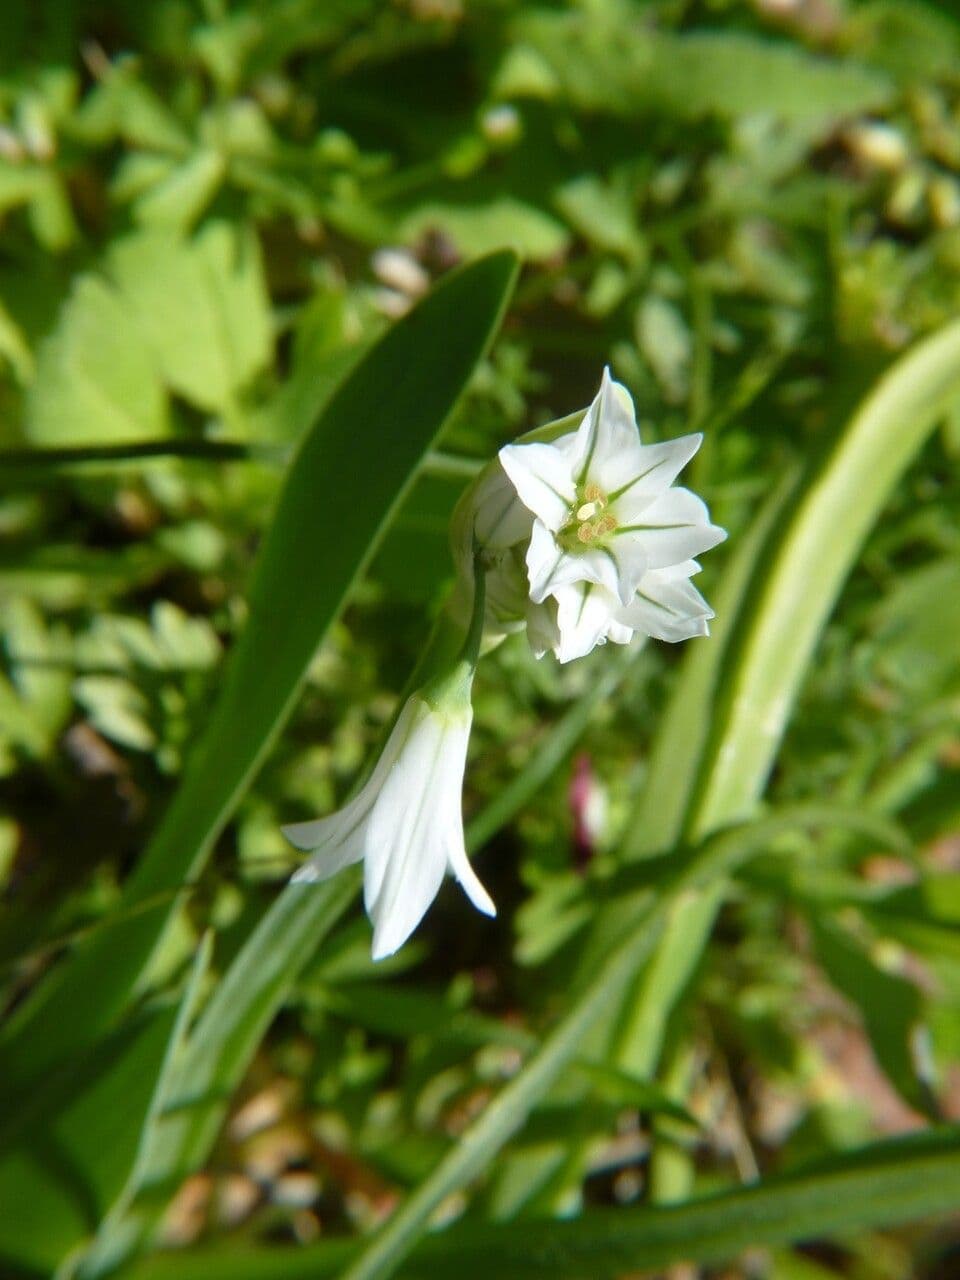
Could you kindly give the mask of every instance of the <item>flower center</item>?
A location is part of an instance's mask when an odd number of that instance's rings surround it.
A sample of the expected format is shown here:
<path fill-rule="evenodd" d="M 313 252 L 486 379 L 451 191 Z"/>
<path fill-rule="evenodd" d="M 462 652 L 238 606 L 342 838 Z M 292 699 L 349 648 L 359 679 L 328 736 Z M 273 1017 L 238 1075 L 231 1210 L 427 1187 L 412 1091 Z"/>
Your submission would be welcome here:
<path fill-rule="evenodd" d="M 596 484 L 591 483 L 586 485 L 578 495 L 571 512 L 571 518 L 561 531 L 561 538 L 569 549 L 575 549 L 576 545 L 587 546 L 594 544 L 614 531 L 617 527 L 617 519 L 608 509 L 608 500 Z"/>

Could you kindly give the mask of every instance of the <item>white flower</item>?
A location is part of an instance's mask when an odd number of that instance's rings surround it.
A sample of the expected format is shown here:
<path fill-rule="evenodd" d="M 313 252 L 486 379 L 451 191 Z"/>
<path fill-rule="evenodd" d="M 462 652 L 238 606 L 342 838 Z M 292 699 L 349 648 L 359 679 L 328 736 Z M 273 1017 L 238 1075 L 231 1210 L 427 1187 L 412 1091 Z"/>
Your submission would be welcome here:
<path fill-rule="evenodd" d="M 495 906 L 470 865 L 465 848 L 460 796 L 472 716 L 468 684 L 461 683 L 434 697 L 424 689 L 408 697 L 371 776 L 356 797 L 338 812 L 319 820 L 286 826 L 282 832 L 296 846 L 314 854 L 293 876 L 295 882 L 323 881 L 348 865 L 364 861 L 364 905 L 374 925 L 373 959 L 388 957 L 402 946 L 421 920 L 449 870 L 481 913 L 496 915 Z"/>
<path fill-rule="evenodd" d="M 606 639 L 625 644 L 636 632 L 671 641 L 706 633 L 711 610 L 688 580 L 699 568 L 693 557 L 724 539 L 725 531 L 711 524 L 705 504 L 689 490 L 673 486 L 673 481 L 699 447 L 703 436 L 696 434 L 659 444 L 642 445 L 629 392 L 605 371 L 599 392 L 577 429 L 548 442 L 518 443 L 501 448 L 499 459 L 520 500 L 534 518 L 525 557 L 529 588 L 528 632 L 535 651 L 552 647 L 562 662 L 581 656 Z"/>

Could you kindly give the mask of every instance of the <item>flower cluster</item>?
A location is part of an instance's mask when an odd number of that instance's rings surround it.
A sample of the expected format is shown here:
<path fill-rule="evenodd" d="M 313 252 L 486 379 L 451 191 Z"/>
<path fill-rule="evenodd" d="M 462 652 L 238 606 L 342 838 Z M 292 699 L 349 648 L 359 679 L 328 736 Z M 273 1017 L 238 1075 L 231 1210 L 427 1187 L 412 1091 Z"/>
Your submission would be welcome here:
<path fill-rule="evenodd" d="M 450 537 L 458 576 L 448 613 L 467 637 L 455 659 L 407 698 L 367 783 L 345 807 L 328 817 L 283 828 L 290 842 L 313 855 L 294 876 L 296 883 L 324 880 L 351 863 L 364 862 L 364 903 L 374 926 L 373 955 L 376 960 L 395 952 L 416 928 L 449 870 L 481 912 L 494 916 L 495 906 L 467 860 L 461 813 L 461 793 L 472 714 L 470 690 L 481 643 L 495 643 L 509 632 L 523 630 L 538 657 L 551 650 L 562 663 L 581 657 L 608 640 L 625 645 L 637 634 L 674 642 L 707 634 L 712 611 L 690 580 L 700 567 L 695 558 L 726 537 L 697 496 L 673 483 L 702 442 L 699 434 L 650 445 L 642 445 L 629 392 L 605 371 L 598 394 L 577 425 L 564 419 L 503 448 L 463 497 L 454 516 Z"/>
<path fill-rule="evenodd" d="M 474 500 L 473 535 L 489 563 L 487 628 L 526 626 L 529 642 L 538 656 L 551 649 L 562 663 L 581 657 L 606 640 L 625 645 L 639 633 L 670 642 L 707 634 L 712 611 L 689 579 L 700 569 L 695 557 L 723 540 L 726 532 L 711 523 L 704 503 L 689 490 L 672 485 L 703 439 L 698 433 L 660 444 L 642 445 L 629 392 L 605 371 L 600 390 L 577 429 L 550 439 L 515 443 L 500 450 L 498 462 L 479 480 Z"/>

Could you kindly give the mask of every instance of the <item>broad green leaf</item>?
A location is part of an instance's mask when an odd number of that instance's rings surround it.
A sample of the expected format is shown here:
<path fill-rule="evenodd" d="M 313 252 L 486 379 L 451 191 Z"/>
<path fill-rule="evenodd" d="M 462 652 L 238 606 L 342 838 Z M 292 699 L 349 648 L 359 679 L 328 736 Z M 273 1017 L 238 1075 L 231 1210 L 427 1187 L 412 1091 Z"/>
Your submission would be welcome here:
<path fill-rule="evenodd" d="M 202 149 L 196 153 L 141 195 L 135 206 L 135 215 L 138 222 L 144 226 L 169 228 L 179 231 L 189 230 L 213 199 L 226 174 L 227 163 L 225 157 L 211 149 Z"/>
<path fill-rule="evenodd" d="M 892 84 L 880 70 L 814 56 L 799 48 L 748 33 L 698 31 L 684 34 L 660 30 L 640 21 L 629 23 L 618 13 L 609 18 L 595 12 L 580 14 L 527 14 L 516 24 L 520 41 L 531 48 L 538 71 L 532 83 L 539 95 L 564 97 L 583 110 L 610 112 L 620 116 L 658 112 L 684 120 L 715 114 L 728 117 L 757 112 L 797 120 L 821 120 L 879 107 L 892 96 Z M 503 95 L 525 91 L 514 67 L 509 76 L 501 74 L 497 90 Z"/>
<path fill-rule="evenodd" d="M 202 408 L 213 411 L 229 409 L 241 387 L 269 361 L 272 348 L 271 321 L 259 250 L 251 232 L 222 223 L 210 223 L 191 241 L 163 231 L 146 231 L 116 242 L 107 258 L 107 268 L 136 321 L 168 386 Z"/>
<path fill-rule="evenodd" d="M 109 285 L 93 275 L 80 276 L 52 334 L 39 346 L 36 375 L 27 397 L 25 427 L 29 438 L 39 444 L 76 445 L 142 441 L 168 434 L 169 426 L 165 393 L 149 350 L 120 297 Z"/>
<path fill-rule="evenodd" d="M 174 113 L 139 76 L 132 60 L 118 66 L 112 66 L 106 76 L 84 100 L 71 122 L 71 131 L 87 142 L 106 143 L 121 138 L 133 147 L 142 147 L 175 156 L 187 154 L 191 144 L 189 134 L 185 131 Z"/>
<path fill-rule="evenodd" d="M 877 663 L 880 673 L 917 697 L 934 696 L 960 667 L 960 648 L 956 642 L 960 630 L 960 556 L 942 558 L 919 569 L 901 573 L 890 591 L 871 613 L 870 626 L 875 633 L 878 650 Z"/>
<path fill-rule="evenodd" d="M 411 482 L 419 462 L 431 444 L 495 331 L 514 277 L 514 255 L 500 252 L 452 274 L 373 348 L 333 396 L 297 452 L 252 574 L 249 620 L 229 659 L 217 702 L 173 802 L 125 888 L 123 912 L 62 965 L 7 1025 L 2 1055 L 4 1080 L 12 1086 L 87 1043 L 114 1020 L 143 974 L 174 907 L 170 896 L 195 875 L 293 708 L 306 668 Z"/>
<path fill-rule="evenodd" d="M 595 174 L 583 174 L 559 187 L 554 195 L 554 202 L 561 213 L 575 229 L 594 245 L 620 254 L 630 263 L 642 262 L 645 252 L 645 243 L 638 227 L 635 205 L 635 193 L 628 184 L 604 184 Z"/>
<path fill-rule="evenodd" d="M 565 228 L 550 215 L 511 196 L 506 195 L 477 204 L 424 204 L 402 222 L 401 235 L 406 241 L 415 241 L 428 231 L 439 230 L 445 233 L 465 256 L 473 256 L 489 252 L 498 245 L 509 244 L 523 259 L 540 260 L 551 258 L 565 250 L 570 238 Z"/>

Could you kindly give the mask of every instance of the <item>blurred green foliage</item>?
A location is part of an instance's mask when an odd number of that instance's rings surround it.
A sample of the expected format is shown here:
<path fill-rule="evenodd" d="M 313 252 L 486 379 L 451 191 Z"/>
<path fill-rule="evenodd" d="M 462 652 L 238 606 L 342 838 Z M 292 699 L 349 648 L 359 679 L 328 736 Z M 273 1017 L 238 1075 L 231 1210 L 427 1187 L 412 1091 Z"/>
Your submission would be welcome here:
<path fill-rule="evenodd" d="M 0 1255 L 29 1275 L 47 1274 L 79 1240 L 98 1239 L 80 1274 L 105 1274 L 131 1251 L 130 1206 L 157 1154 L 144 1139 L 175 1005 L 191 971 L 217 1053 L 235 1048 L 221 979 L 256 941 L 293 859 L 278 826 L 338 804 L 378 739 L 449 583 L 446 521 L 465 481 L 509 437 L 588 403 L 605 361 L 632 390 L 647 440 L 704 431 L 691 478 L 731 537 L 704 565 L 705 592 L 719 611 L 717 636 L 683 656 L 652 643 L 629 661 L 605 650 L 563 669 L 510 639 L 481 664 L 465 804 L 483 874 L 501 911 L 495 924 L 474 916 L 446 889 L 412 945 L 373 967 L 367 925 L 342 897 L 285 955 L 286 981 L 259 1010 L 271 1027 L 253 1061 L 236 1050 L 228 1119 L 172 1184 L 150 1188 L 148 1220 L 166 1244 L 254 1240 L 283 1267 L 285 1246 L 370 1230 L 441 1162 L 603 966 L 605 943 L 645 916 L 652 888 L 702 835 L 691 816 L 709 779 L 689 726 L 715 734 L 777 551 L 770 543 L 792 518 L 789 483 L 809 483 L 854 412 L 901 353 L 956 318 L 960 305 L 960 28 L 951 5 L 913 0 L 388 0 L 9 0 L 0 16 L 0 945 L 6 1008 L 16 1011 L 61 955 L 108 923 L 221 692 L 224 660 L 248 621 L 250 569 L 294 452 L 373 343 L 453 266 L 509 245 L 524 267 L 500 334 L 309 669 L 298 709 L 185 897 L 138 993 L 159 998 L 86 1053 L 88 1089 L 64 1101 L 62 1074 L 40 1081 L 50 1101 L 38 1174 L 0 1164 L 21 1200 L 0 1234 Z M 480 1182 L 443 1200 L 444 1220 L 585 1215 L 597 1204 L 677 1200 L 832 1158 L 870 1140 L 960 1116 L 960 397 L 953 393 L 874 525 L 808 665 L 762 800 L 723 821 L 829 805 L 834 818 L 787 823 L 694 905 L 672 904 L 666 942 L 578 1047 L 575 1059 Z M 951 1237 L 917 1230 L 845 1236 L 831 1249 L 754 1254 L 730 1275 L 932 1277 Z M 76 1124 L 92 1133 L 122 1092 L 117 1161 L 92 1188 L 72 1186 Z M 367 510 L 372 485 L 358 466 L 354 490 L 334 503 L 319 475 L 315 511 Z M 815 611 L 821 580 L 778 584 Z M 585 843 L 570 781 L 575 771 L 590 799 Z M 209 968 L 193 968 L 201 937 L 214 931 Z M 298 551 L 322 577 L 324 542 Z M 422 353 L 426 370 L 444 362 L 443 341 Z M 676 795 L 659 787 L 683 767 Z"/>

